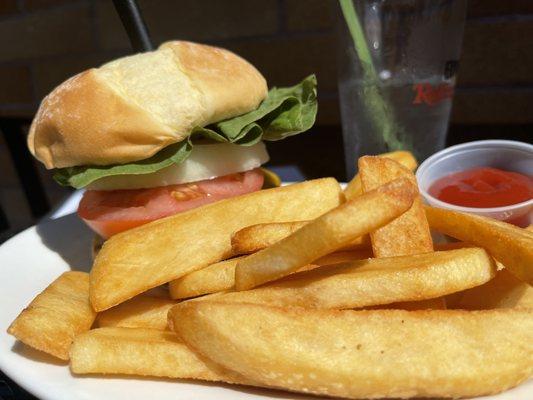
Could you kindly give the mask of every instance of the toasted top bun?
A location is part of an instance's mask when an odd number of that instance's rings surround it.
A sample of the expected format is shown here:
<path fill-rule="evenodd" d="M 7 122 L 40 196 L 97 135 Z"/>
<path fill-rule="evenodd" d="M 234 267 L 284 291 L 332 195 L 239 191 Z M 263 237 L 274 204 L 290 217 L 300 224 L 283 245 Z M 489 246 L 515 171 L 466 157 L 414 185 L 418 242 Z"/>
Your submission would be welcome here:
<path fill-rule="evenodd" d="M 265 79 L 251 64 L 228 50 L 182 41 L 165 42 L 158 50 L 118 59 L 100 67 L 87 70 L 69 79 L 57 87 L 43 100 L 31 126 L 28 141 L 29 150 L 49 169 L 83 165 L 104 165 L 125 163 L 150 157 L 163 148 L 186 138 L 194 127 L 207 125 L 254 110 L 267 95 L 267 87 Z"/>

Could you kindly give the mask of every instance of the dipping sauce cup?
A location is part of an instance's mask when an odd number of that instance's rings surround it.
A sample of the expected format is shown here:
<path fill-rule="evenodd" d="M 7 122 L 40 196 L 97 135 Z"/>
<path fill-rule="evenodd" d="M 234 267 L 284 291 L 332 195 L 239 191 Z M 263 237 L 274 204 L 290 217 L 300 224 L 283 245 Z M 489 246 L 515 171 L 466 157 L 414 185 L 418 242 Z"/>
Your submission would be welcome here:
<path fill-rule="evenodd" d="M 528 226 L 531 222 L 533 210 L 533 198 L 520 203 L 499 207 L 483 208 L 459 206 L 442 201 L 433 196 L 429 192 L 431 185 L 439 179 L 450 174 L 481 167 L 490 167 L 508 171 L 520 173 L 529 177 L 533 176 L 533 145 L 521 142 L 502 140 L 487 140 L 466 143 L 450 147 L 434 154 L 423 162 L 419 167 L 416 174 L 421 194 L 428 205 L 462 212 L 466 212 L 489 217 L 511 223 L 523 227 Z"/>

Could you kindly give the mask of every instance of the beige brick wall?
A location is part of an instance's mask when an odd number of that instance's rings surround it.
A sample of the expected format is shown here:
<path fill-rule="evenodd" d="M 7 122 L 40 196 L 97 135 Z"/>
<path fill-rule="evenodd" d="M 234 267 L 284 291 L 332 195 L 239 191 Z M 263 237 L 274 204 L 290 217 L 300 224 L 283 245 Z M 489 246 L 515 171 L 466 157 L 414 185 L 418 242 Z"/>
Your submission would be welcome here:
<path fill-rule="evenodd" d="M 271 84 L 280 85 L 289 84 L 312 72 L 317 72 L 322 97 L 318 124 L 339 124 L 339 114 L 336 93 L 335 29 L 332 8 L 336 6 L 335 0 L 139 0 L 155 44 L 174 38 L 180 38 L 211 43 L 228 47 L 253 62 L 265 75 Z M 56 85 L 73 74 L 129 52 L 128 41 L 110 0 L 1 0 L 0 5 L 0 110 L 0 115 L 32 115 L 41 98 Z M 470 0 L 453 122 L 458 123 L 533 123 L 533 54 L 530 50 L 533 33 L 533 0 Z"/>

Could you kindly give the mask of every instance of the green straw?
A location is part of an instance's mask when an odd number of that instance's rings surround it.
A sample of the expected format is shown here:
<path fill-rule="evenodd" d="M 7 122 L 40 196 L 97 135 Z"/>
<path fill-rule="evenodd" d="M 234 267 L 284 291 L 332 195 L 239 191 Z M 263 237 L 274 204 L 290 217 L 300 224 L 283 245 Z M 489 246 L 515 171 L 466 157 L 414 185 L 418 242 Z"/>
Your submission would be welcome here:
<path fill-rule="evenodd" d="M 398 150 L 408 147 L 399 140 L 398 133 L 401 129 L 396 122 L 392 111 L 379 91 L 378 87 L 379 79 L 374 67 L 365 36 L 352 0 L 339 0 L 342 12 L 352 38 L 357 55 L 363 68 L 366 87 L 364 102 L 376 128 L 381 132 L 385 143 L 389 150 Z"/>

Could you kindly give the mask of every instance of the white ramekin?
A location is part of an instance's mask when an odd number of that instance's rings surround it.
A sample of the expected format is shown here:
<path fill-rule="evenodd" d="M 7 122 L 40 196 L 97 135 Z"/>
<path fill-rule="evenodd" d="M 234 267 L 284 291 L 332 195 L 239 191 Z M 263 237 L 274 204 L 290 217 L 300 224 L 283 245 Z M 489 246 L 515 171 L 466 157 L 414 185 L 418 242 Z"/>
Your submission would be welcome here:
<path fill-rule="evenodd" d="M 462 207 L 444 202 L 430 195 L 428 191 L 432 183 L 445 175 L 477 167 L 493 167 L 524 174 L 533 177 L 533 145 L 517 141 L 497 140 L 484 140 L 471 142 L 453 146 L 436 153 L 424 161 L 419 167 L 416 174 L 420 191 L 425 201 L 430 205 L 457 211 L 472 213 L 506 221 L 521 221 L 521 225 L 531 224 L 531 216 L 533 209 L 533 199 L 520 203 L 508 206 L 487 208 Z"/>

